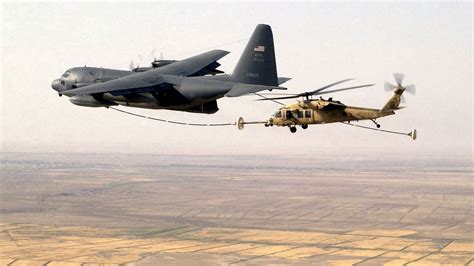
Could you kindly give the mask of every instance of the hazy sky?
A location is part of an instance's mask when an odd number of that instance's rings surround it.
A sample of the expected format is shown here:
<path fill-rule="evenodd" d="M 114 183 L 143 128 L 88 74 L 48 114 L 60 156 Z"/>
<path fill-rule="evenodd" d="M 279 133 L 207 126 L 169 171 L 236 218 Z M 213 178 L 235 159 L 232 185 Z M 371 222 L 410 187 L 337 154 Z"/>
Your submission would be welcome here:
<path fill-rule="evenodd" d="M 335 153 L 339 152 L 376 154 L 391 153 L 402 155 L 472 155 L 473 144 L 472 65 L 472 3 L 238 3 L 221 4 L 213 2 L 203 3 L 2 3 L 2 37 L 1 142 L 3 151 L 92 152 L 206 154 L 210 153 L 289 154 Z M 418 128 L 420 138 L 415 142 L 406 137 L 359 129 L 339 124 L 314 126 L 291 135 L 287 128 L 266 128 L 262 126 L 247 126 L 243 132 L 234 127 L 197 128 L 147 121 L 102 108 L 75 107 L 66 97 L 59 98 L 49 85 L 68 68 L 83 65 L 112 68 L 127 69 L 131 59 L 143 58 L 142 66 L 152 61 L 152 48 L 163 52 L 165 59 L 182 59 L 217 47 L 232 52 L 220 61 L 222 70 L 231 73 L 244 47 L 247 40 L 258 23 L 271 24 L 274 35 L 279 76 L 293 77 L 286 85 L 292 93 L 318 88 L 341 79 L 354 77 L 358 80 L 350 84 L 377 83 L 374 87 L 330 95 L 346 104 L 381 108 L 392 94 L 383 90 L 383 80 L 392 81 L 392 72 L 406 73 L 406 84 L 414 83 L 417 88 L 417 96 L 406 95 L 407 107 L 396 115 L 378 120 L 384 129 L 407 131 Z M 266 120 L 279 106 L 270 102 L 254 102 L 255 97 L 219 99 L 220 112 L 212 115 L 183 113 L 160 110 L 126 109 L 162 118 L 196 122 L 234 122 L 240 115 L 249 120 Z M 372 126 L 370 121 L 360 123 Z"/>

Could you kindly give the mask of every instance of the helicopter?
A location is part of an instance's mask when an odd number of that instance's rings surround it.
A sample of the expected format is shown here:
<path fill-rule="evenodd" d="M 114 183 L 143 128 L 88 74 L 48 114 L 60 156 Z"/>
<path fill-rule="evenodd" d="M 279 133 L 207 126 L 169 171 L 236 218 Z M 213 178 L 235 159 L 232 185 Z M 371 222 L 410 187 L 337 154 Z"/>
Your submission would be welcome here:
<path fill-rule="evenodd" d="M 376 125 L 377 129 L 382 126 L 376 122 L 376 119 L 387 116 L 394 115 L 396 111 L 405 108 L 398 105 L 403 101 L 402 94 L 406 91 L 412 94 L 416 93 L 415 85 L 402 86 L 404 74 L 398 73 L 394 73 L 393 75 L 396 82 L 396 86 L 386 81 L 384 85 L 386 91 L 394 91 L 392 96 L 381 109 L 377 109 L 349 106 L 337 101 L 332 98 L 324 99 L 320 96 L 319 100 L 312 97 L 324 94 L 367 87 L 373 86 L 376 84 L 369 84 L 350 87 L 340 89 L 326 90 L 331 87 L 354 79 L 345 79 L 325 86 L 316 90 L 297 94 L 285 94 L 281 97 L 271 97 L 279 94 L 274 94 L 270 97 L 267 97 L 262 94 L 254 93 L 261 98 L 260 101 L 271 101 L 283 105 L 268 120 L 257 122 L 245 122 L 241 116 L 236 124 L 241 131 L 245 124 L 263 124 L 267 127 L 277 126 L 278 127 L 288 127 L 292 133 L 296 133 L 298 125 L 303 129 L 307 129 L 309 125 L 341 122 L 349 125 L 351 121 L 370 120 Z M 417 135 L 416 129 L 409 133 L 403 133 L 384 130 L 380 130 L 385 132 L 408 135 L 415 140 Z M 303 98 L 296 102 L 285 104 L 278 101 L 279 100 L 298 98 Z M 364 128 L 373 129 L 363 126 L 358 126 Z"/>

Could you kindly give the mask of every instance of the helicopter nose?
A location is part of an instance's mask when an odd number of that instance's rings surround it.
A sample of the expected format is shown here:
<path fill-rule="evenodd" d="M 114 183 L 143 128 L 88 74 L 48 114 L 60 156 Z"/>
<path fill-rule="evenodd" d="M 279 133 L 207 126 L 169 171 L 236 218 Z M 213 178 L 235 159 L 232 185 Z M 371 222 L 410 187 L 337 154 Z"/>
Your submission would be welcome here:
<path fill-rule="evenodd" d="M 53 81 L 51 85 L 51 86 L 54 90 L 59 91 L 60 89 L 60 83 L 59 79 L 57 79 Z"/>

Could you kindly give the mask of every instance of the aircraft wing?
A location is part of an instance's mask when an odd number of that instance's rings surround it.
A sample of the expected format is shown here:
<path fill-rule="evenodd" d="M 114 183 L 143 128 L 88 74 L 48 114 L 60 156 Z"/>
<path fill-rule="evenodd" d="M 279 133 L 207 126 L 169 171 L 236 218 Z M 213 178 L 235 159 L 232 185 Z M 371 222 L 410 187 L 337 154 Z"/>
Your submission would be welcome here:
<path fill-rule="evenodd" d="M 109 81 L 95 84 L 83 87 L 62 92 L 64 94 L 68 96 L 111 92 L 122 91 L 133 91 L 154 90 L 154 86 L 164 83 L 162 74 L 177 76 L 189 76 L 195 74 L 204 68 L 215 62 L 229 53 L 229 52 L 222 50 L 211 50 L 211 51 L 204 53 L 158 68 L 143 72 L 138 73 Z"/>
<path fill-rule="evenodd" d="M 179 87 L 178 91 L 185 96 L 189 93 L 191 97 L 196 96 L 196 92 L 204 92 L 210 90 L 214 92 L 218 91 L 227 97 L 237 97 L 265 90 L 285 90 L 288 88 L 276 86 L 268 86 L 251 84 L 239 83 L 230 81 L 210 80 L 199 77 L 184 77 L 168 75 L 162 75 L 164 82 L 174 85 L 178 85 Z"/>

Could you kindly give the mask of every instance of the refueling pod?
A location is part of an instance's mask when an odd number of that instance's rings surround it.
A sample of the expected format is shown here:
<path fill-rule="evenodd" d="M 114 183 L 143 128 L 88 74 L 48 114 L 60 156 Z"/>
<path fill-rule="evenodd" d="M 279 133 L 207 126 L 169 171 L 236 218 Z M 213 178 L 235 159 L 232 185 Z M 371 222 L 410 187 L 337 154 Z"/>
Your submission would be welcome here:
<path fill-rule="evenodd" d="M 111 102 L 101 99 L 97 99 L 91 95 L 76 95 L 71 97 L 70 98 L 70 102 L 74 104 L 79 106 L 94 107 L 107 107 L 111 106 L 116 105 L 118 104 Z"/>

